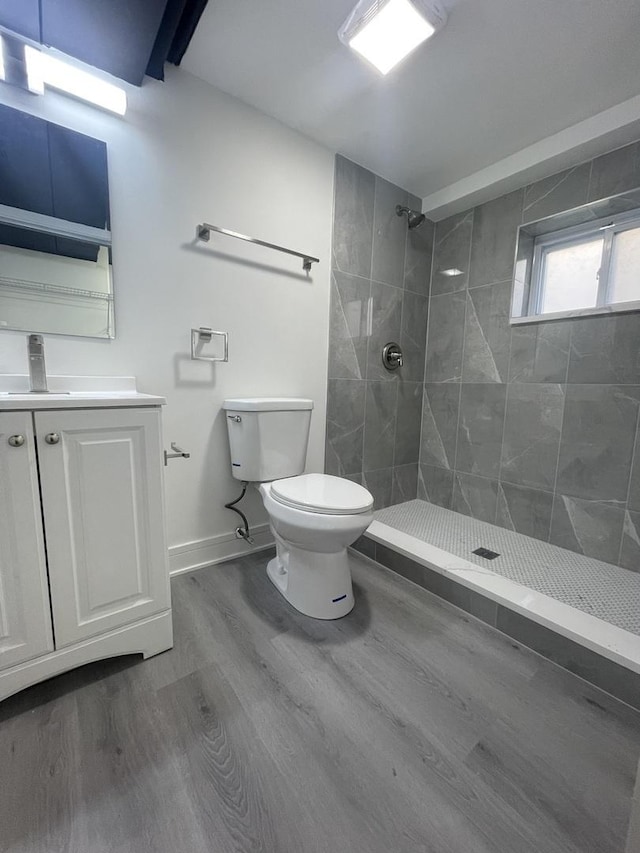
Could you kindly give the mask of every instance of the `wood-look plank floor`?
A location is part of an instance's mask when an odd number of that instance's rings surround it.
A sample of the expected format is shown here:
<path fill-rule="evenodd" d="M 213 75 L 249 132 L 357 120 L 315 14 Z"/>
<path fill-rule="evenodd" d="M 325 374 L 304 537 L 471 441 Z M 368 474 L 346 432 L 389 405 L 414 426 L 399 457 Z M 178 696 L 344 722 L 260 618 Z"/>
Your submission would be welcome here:
<path fill-rule="evenodd" d="M 640 745 L 640 714 L 399 577 L 360 558 L 352 558 L 358 603 L 350 616 L 332 623 L 305 618 L 289 607 L 264 575 L 265 555 L 259 555 L 179 577 L 173 581 L 176 647 L 149 661 L 128 658 L 91 665 L 32 688 L 0 704 L 0 851 L 8 853 L 365 853 L 613 853 L 623 852 Z"/>

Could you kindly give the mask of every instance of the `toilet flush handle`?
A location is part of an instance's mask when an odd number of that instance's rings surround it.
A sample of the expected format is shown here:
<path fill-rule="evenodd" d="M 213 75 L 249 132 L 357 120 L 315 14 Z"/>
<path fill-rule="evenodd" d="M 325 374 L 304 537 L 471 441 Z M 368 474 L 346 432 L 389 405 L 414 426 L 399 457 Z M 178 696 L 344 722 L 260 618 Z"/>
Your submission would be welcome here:
<path fill-rule="evenodd" d="M 241 423 L 242 419 L 240 415 L 227 415 L 228 419 L 236 423 Z"/>

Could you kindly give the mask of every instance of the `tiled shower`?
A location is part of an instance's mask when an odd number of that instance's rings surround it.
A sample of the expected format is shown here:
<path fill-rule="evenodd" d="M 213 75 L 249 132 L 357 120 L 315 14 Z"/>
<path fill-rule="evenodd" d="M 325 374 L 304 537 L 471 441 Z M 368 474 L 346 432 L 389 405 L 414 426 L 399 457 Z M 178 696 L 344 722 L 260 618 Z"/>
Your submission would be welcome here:
<path fill-rule="evenodd" d="M 427 220 L 419 230 L 408 231 L 405 217 L 399 218 L 394 211 L 397 204 L 420 208 L 420 200 L 340 156 L 336 157 L 336 177 L 332 271 L 326 461 L 326 471 L 362 482 L 372 492 L 378 507 L 416 498 L 417 488 L 430 273 L 434 225 Z M 405 355 L 404 368 L 391 374 L 383 367 L 381 353 L 385 342 L 400 342 Z"/>
<path fill-rule="evenodd" d="M 622 314 L 511 326 L 509 320 L 512 271 L 518 225 L 640 186 L 640 143 L 632 144 L 451 217 L 411 232 L 394 213 L 397 203 L 420 209 L 420 201 L 342 157 L 337 157 L 334 226 L 326 470 L 361 481 L 373 492 L 378 508 L 418 497 L 439 505 L 625 568 L 640 570 L 640 460 L 638 430 L 640 403 L 640 315 Z M 386 373 L 379 358 L 383 344 L 397 339 L 405 351 L 405 365 L 397 375 Z M 442 275 L 443 270 L 461 269 L 461 275 Z"/>

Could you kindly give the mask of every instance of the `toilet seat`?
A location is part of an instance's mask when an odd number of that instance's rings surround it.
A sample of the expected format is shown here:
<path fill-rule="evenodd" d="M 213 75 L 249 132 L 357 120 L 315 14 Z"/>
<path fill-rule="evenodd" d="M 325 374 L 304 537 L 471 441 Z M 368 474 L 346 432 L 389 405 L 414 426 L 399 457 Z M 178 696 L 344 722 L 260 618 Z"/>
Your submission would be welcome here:
<path fill-rule="evenodd" d="M 370 512 L 373 506 L 372 495 L 363 487 L 346 479 L 330 475 L 314 473 L 302 475 L 275 481 L 270 484 L 270 496 L 279 504 L 307 512 L 337 516 L 354 515 Z"/>

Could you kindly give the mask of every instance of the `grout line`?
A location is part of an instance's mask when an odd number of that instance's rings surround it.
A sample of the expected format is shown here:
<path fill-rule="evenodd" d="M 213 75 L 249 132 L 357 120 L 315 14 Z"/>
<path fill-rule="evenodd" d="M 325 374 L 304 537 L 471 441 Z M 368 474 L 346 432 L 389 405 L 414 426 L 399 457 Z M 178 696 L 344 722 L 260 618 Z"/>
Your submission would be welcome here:
<path fill-rule="evenodd" d="M 364 470 L 365 472 L 365 446 L 367 426 L 366 423 L 368 387 L 369 377 L 369 352 L 371 339 L 373 335 L 373 318 L 374 310 L 372 292 L 372 279 L 375 232 L 375 223 L 377 178 L 374 174 L 374 194 L 372 214 L 372 235 L 370 261 L 369 294 L 369 302 L 371 313 L 371 329 L 367 328 L 368 336 L 365 360 L 364 391 L 363 430 L 361 453 L 361 483 L 365 486 Z"/>
<path fill-rule="evenodd" d="M 551 543 L 551 533 L 557 500 L 558 498 L 557 491 L 557 487 L 559 472 L 559 465 L 564 427 L 565 414 L 567 399 L 569 369 L 571 356 L 571 349 L 574 329 L 571 323 L 569 333 L 568 351 L 563 390 L 563 402 L 560 426 L 560 433 L 556 458 L 556 464 L 553 489 L 553 496 L 549 532 L 547 541 Z M 538 345 L 538 335 L 536 335 L 536 350 Z"/>
<path fill-rule="evenodd" d="M 640 406 L 639 404 L 636 422 L 634 445 L 632 451 L 627 492 L 624 511 L 623 527 L 621 537 L 620 546 L 618 552 L 618 559 L 617 564 L 620 565 L 624 541 L 626 517 L 629 511 L 629 502 L 632 482 L 632 478 L 636 457 L 636 450 L 638 443 L 639 436 L 638 431 L 640 427 Z"/>
<path fill-rule="evenodd" d="M 510 516 L 510 510 L 507 502 L 506 495 L 502 489 L 502 472 L 504 453 L 504 441 L 506 430 L 506 425 L 508 409 L 510 386 L 508 379 L 511 367 L 513 332 L 511 326 L 509 329 L 510 336 L 509 347 L 509 354 L 507 362 L 507 380 L 505 383 L 505 405 L 503 425 L 500 449 L 500 456 L 498 474 L 498 499 L 496 503 L 496 508 L 495 519 L 497 524 L 498 512 L 498 505 L 501 491 Z"/>
<path fill-rule="evenodd" d="M 475 214 L 476 208 L 473 208 L 471 218 L 471 224 L 467 262 L 467 284 L 464 290 L 465 296 L 461 358 L 461 363 L 458 400 L 458 413 L 456 427 L 456 432 L 454 458 L 451 503 L 453 508 L 453 498 L 458 472 L 457 468 L 458 460 L 458 450 L 461 413 L 462 393 L 462 389 L 464 373 L 464 359 L 466 346 L 466 332 L 467 310 L 468 300 L 471 298 L 469 294 L 469 285 L 472 249 L 475 221 Z"/>

